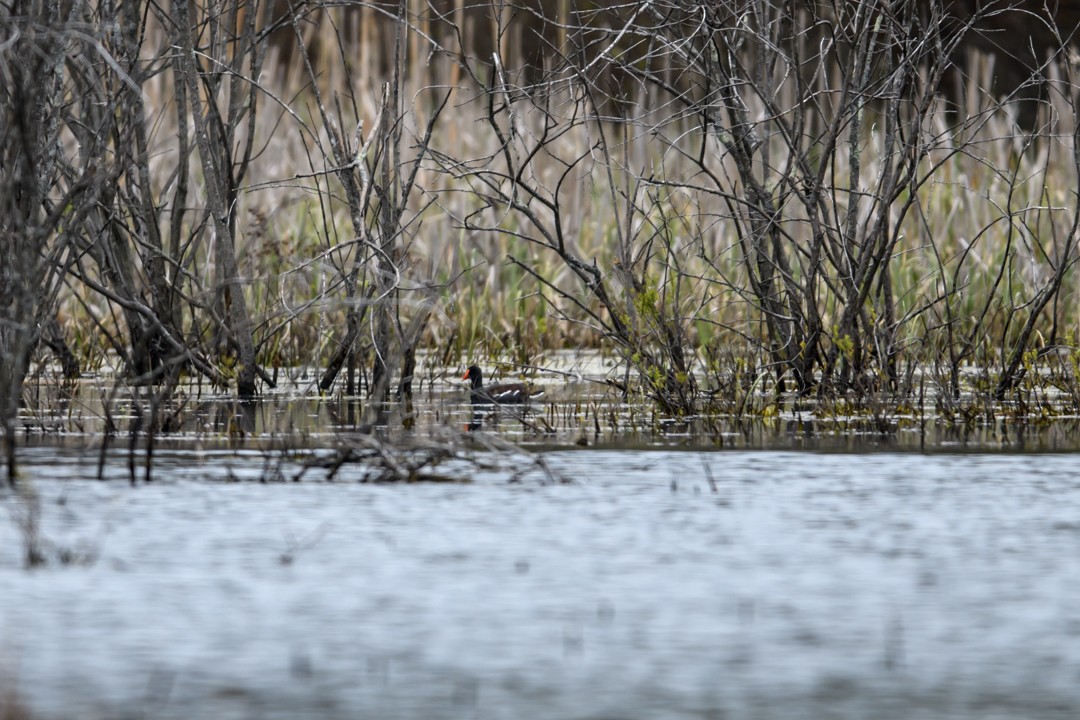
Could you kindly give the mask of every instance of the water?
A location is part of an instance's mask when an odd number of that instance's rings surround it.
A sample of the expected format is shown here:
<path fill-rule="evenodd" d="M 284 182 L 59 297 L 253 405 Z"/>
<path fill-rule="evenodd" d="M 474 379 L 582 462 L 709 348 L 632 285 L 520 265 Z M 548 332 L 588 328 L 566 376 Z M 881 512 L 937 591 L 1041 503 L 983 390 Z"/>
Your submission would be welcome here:
<path fill-rule="evenodd" d="M 0 695 L 15 698 L 32 718 L 853 718 L 1076 718 L 1080 712 L 1080 457 L 1062 454 L 823 454 L 786 452 L 562 451 L 545 454 L 552 477 L 533 468 L 528 458 L 508 456 L 490 470 L 462 464 L 454 471 L 469 484 L 358 485 L 361 467 L 345 466 L 335 483 L 222 483 L 223 478 L 259 477 L 265 456 L 252 452 L 163 450 L 158 458 L 158 482 L 130 487 L 123 454 L 110 455 L 103 482 L 93 480 L 97 462 L 71 449 L 26 448 L 25 474 L 40 495 L 47 567 L 22 569 L 19 501 L 7 494 L 0 520 Z"/>
<path fill-rule="evenodd" d="M 132 431 L 144 439 L 154 417 L 155 443 L 176 447 L 332 447 L 372 429 L 393 440 L 461 433 L 479 424 L 485 433 L 520 446 L 539 448 L 587 446 L 596 447 L 863 451 L 874 450 L 1009 450 L 1021 452 L 1080 451 L 1080 404 L 1051 385 L 1020 395 L 1024 402 L 996 403 L 967 391 L 960 401 L 944 401 L 931 377 L 925 392 L 902 403 L 869 397 L 857 402 L 838 402 L 788 395 L 779 400 L 769 392 L 757 393 L 737 408 L 702 401 L 702 415 L 675 419 L 661 416 L 652 402 L 640 396 L 624 397 L 616 386 L 626 373 L 614 360 L 591 351 L 551 353 L 526 379 L 546 392 L 524 406 L 472 408 L 468 382 L 462 379 L 463 367 L 445 367 L 439 358 L 424 354 L 419 357 L 412 403 L 390 403 L 382 416 L 363 397 L 319 392 L 316 384 L 323 371 L 313 367 L 281 369 L 275 388 L 264 387 L 259 399 L 243 403 L 192 378 L 163 401 L 160 388 L 133 387 L 107 372 L 71 383 L 58 381 L 59 369 L 37 374 L 25 394 L 17 424 L 22 442 L 81 446 L 111 431 L 113 444 L 124 445 Z M 509 365 L 501 370 L 487 367 L 490 382 L 523 380 Z"/>

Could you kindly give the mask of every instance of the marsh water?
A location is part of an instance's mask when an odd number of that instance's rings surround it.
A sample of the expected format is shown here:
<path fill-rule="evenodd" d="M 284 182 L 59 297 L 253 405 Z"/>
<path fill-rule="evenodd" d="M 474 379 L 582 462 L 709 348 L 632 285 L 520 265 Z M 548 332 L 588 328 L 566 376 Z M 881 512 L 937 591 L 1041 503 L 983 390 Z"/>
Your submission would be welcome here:
<path fill-rule="evenodd" d="M 364 462 L 346 463 L 333 473 L 304 465 L 358 439 L 348 406 L 312 400 L 309 405 L 261 403 L 232 431 L 227 409 L 208 410 L 182 434 L 156 444 L 151 482 L 140 473 L 147 447 L 73 431 L 69 420 L 22 440 L 20 494 L 5 490 L 0 513 L 0 700 L 29 718 L 1035 718 L 1080 718 L 1080 455 L 1061 451 L 1076 437 L 1067 424 L 1037 430 L 1014 425 L 957 431 L 916 424 L 877 435 L 792 417 L 757 426 L 727 426 L 709 441 L 654 422 L 623 443 L 596 430 L 580 407 L 536 408 L 532 417 L 486 417 L 482 430 L 455 439 L 460 451 L 440 465 L 442 482 L 372 484 Z M 423 422 L 454 428 L 472 416 L 466 399 L 450 396 Z M 535 415 L 582 418 L 555 438 L 536 432 Z M 43 566 L 24 568 L 29 529 L 34 528 Z M 303 435 L 304 442 L 283 451 L 283 427 Z"/>

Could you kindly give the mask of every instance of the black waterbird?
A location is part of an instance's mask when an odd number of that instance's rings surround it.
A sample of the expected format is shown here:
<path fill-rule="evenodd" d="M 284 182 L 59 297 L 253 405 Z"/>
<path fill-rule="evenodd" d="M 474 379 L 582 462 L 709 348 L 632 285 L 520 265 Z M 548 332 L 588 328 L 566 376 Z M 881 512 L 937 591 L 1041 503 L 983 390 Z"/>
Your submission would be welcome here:
<path fill-rule="evenodd" d="M 492 385 L 485 387 L 483 383 L 483 376 L 481 368 L 476 365 L 471 365 L 463 377 L 471 381 L 470 399 L 473 405 L 494 404 L 524 404 L 529 400 L 543 394 L 545 390 L 522 383 L 512 383 Z"/>

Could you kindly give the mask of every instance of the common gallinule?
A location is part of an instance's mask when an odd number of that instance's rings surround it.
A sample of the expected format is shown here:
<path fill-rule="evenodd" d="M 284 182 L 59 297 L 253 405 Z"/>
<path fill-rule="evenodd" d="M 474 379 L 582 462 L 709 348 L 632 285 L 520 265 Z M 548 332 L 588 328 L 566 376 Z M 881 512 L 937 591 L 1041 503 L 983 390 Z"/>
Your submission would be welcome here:
<path fill-rule="evenodd" d="M 525 404 L 529 399 L 537 397 L 543 394 L 543 389 L 530 386 L 524 383 L 513 383 L 484 386 L 481 368 L 475 365 L 471 365 L 462 379 L 471 380 L 471 391 L 470 396 L 472 404 Z"/>

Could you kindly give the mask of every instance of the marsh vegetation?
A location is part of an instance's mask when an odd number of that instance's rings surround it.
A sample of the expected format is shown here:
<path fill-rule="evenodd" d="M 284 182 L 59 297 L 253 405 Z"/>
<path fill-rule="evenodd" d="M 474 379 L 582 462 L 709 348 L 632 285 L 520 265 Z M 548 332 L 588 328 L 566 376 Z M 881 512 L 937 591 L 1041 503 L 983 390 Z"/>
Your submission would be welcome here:
<path fill-rule="evenodd" d="M 555 350 L 592 348 L 615 362 L 606 380 L 624 402 L 645 403 L 658 418 L 776 415 L 799 402 L 822 403 L 829 414 L 877 418 L 918 413 L 964 422 L 1074 415 L 1080 410 L 1076 241 L 1080 215 L 1076 66 L 1069 61 L 1070 17 L 1031 3 L 855 2 L 654 2 L 611 6 L 572 2 L 467 3 L 462 0 L 336 3 L 309 2 L 99 3 L 16 0 L 0 12 L 0 203 L 0 385 L 8 477 L 15 478 L 15 439 L 41 385 L 75 386 L 80 374 L 106 379 L 105 427 L 147 437 L 169 431 L 193 397 L 226 393 L 244 401 L 269 394 L 281 378 L 314 367 L 320 392 L 363 399 L 358 423 L 376 427 L 409 416 L 423 355 L 430 369 L 482 364 L 505 375 L 538 373 Z M 135 410 L 122 429 L 109 414 L 121 402 Z M 1004 23 L 1024 29 L 1006 44 L 994 32 Z"/>

